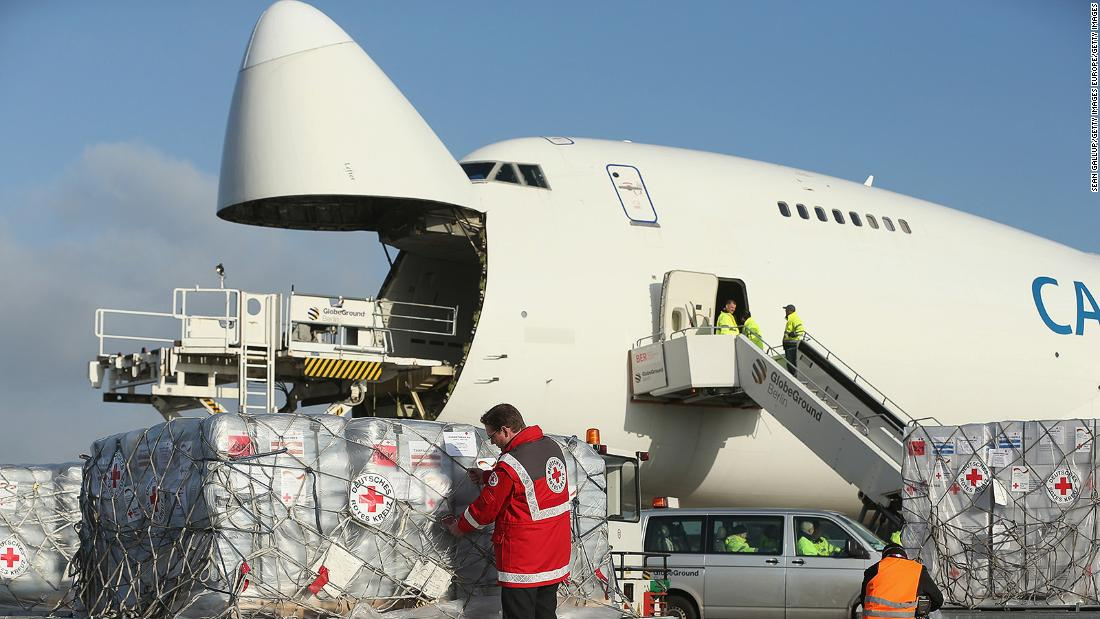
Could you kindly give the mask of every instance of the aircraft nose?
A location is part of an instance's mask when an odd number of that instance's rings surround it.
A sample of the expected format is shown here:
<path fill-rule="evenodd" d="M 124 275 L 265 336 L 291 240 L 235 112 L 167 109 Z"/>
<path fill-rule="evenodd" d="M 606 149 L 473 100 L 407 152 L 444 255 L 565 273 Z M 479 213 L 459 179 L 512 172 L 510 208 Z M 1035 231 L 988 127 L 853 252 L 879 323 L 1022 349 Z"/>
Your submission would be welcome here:
<path fill-rule="evenodd" d="M 261 16 L 254 29 L 242 63 L 242 70 L 271 60 L 322 47 L 354 41 L 349 35 L 326 15 L 308 4 L 295 0 L 280 0 L 269 7 Z"/>

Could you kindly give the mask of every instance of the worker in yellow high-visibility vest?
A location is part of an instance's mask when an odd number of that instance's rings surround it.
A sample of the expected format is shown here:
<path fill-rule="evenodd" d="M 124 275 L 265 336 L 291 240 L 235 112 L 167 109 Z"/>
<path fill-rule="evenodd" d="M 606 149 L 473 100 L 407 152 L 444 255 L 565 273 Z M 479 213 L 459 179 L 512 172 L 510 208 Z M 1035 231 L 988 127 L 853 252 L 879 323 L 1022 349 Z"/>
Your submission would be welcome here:
<path fill-rule="evenodd" d="M 741 332 L 760 349 L 765 349 L 765 346 L 758 323 L 752 317 L 751 312 L 746 310 L 744 313 L 745 318 L 741 326 Z"/>
<path fill-rule="evenodd" d="M 802 343 L 805 331 L 803 323 L 797 313 L 794 305 L 789 304 L 783 307 L 786 317 L 786 323 L 783 335 L 782 343 L 783 347 L 788 369 L 792 376 L 797 376 L 796 367 L 798 346 Z"/>
<path fill-rule="evenodd" d="M 715 333 L 719 335 L 738 335 L 740 331 L 735 316 L 737 305 L 736 301 L 730 298 L 726 303 L 724 307 L 718 316 Z"/>

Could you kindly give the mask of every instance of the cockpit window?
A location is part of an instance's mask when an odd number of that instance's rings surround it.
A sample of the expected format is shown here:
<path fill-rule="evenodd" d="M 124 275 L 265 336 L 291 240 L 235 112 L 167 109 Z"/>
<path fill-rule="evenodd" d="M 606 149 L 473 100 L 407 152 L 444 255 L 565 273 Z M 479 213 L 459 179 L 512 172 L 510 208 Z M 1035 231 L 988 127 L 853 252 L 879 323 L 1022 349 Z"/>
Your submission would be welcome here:
<path fill-rule="evenodd" d="M 519 178 L 516 172 L 514 165 L 510 163 L 502 163 L 494 179 L 495 181 L 510 183 L 519 184 Z"/>
<path fill-rule="evenodd" d="M 492 170 L 495 164 L 494 162 L 474 162 L 470 163 L 465 163 L 461 164 L 462 169 L 464 170 L 471 181 L 483 180 L 487 180 L 489 174 Z"/>
<path fill-rule="evenodd" d="M 475 182 L 492 181 L 549 189 L 551 188 L 540 165 L 506 162 L 488 161 L 484 162 L 469 162 L 460 164 L 470 180 Z"/>
<path fill-rule="evenodd" d="M 517 164 L 526 184 L 532 186 L 543 188 L 549 188 L 546 179 L 540 167 L 536 165 L 528 164 Z"/>

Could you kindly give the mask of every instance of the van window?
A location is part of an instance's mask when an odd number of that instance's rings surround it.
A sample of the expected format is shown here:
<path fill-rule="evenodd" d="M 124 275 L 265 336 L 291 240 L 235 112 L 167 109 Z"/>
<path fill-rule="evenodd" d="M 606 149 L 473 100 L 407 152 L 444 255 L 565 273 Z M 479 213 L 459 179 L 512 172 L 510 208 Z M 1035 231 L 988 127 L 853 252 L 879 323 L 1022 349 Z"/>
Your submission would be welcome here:
<path fill-rule="evenodd" d="M 843 517 L 847 525 L 855 531 L 857 536 L 862 538 L 866 542 L 876 551 L 881 551 L 887 543 L 881 539 L 860 523 L 848 517 Z"/>
<path fill-rule="evenodd" d="M 744 554 L 781 555 L 783 550 L 783 516 L 744 515 L 711 516 L 709 553 L 720 554 Z"/>
<path fill-rule="evenodd" d="M 644 546 L 645 552 L 674 553 L 703 553 L 704 530 L 703 528 L 704 516 L 653 516 L 648 519 L 646 527 Z"/>
<path fill-rule="evenodd" d="M 834 558 L 848 558 L 847 550 L 849 541 L 854 539 L 838 525 L 827 518 L 815 517 L 795 517 L 794 522 L 795 526 L 796 554 L 800 556 L 810 556 Z"/>

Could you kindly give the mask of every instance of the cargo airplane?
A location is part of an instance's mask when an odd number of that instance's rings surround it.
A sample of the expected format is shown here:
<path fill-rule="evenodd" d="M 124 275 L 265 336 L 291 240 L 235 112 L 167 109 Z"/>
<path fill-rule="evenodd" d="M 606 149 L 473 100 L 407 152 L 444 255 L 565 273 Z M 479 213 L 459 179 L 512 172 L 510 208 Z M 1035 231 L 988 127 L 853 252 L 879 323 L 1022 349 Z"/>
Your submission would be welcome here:
<path fill-rule="evenodd" d="M 640 398 L 633 388 L 631 350 L 710 324 L 728 297 L 755 316 L 769 345 L 780 343 L 786 304 L 796 305 L 809 333 L 916 418 L 933 417 L 945 423 L 1097 416 L 1100 412 L 1100 257 L 962 212 L 862 183 L 733 156 L 621 141 L 555 136 L 514 139 L 485 146 L 456 161 L 402 93 L 348 34 L 314 7 L 292 0 L 281 0 L 262 14 L 248 44 L 233 98 L 223 152 L 217 215 L 228 222 L 285 228 L 376 232 L 383 243 L 399 251 L 377 297 L 415 305 L 457 307 L 454 330 L 443 334 L 393 333 L 393 349 L 405 358 L 440 360 L 454 372 L 417 395 L 426 417 L 473 424 L 488 407 L 507 400 L 549 432 L 571 434 L 596 426 L 605 444 L 648 453 L 645 494 L 678 496 L 688 504 L 816 506 L 854 511 L 856 491 L 767 411 L 721 390 L 691 390 L 690 396 Z M 355 414 L 387 414 L 376 398 L 366 398 Z"/>

